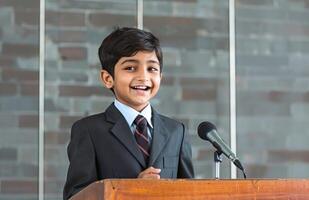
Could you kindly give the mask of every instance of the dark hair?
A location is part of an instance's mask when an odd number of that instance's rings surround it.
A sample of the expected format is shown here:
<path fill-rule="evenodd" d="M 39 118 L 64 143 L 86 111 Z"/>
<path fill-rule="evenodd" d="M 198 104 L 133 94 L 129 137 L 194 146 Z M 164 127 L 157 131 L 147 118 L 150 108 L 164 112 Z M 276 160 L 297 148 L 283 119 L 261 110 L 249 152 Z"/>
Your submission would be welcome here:
<path fill-rule="evenodd" d="M 102 68 L 110 73 L 114 78 L 114 68 L 119 59 L 123 57 L 127 57 L 134 56 L 137 52 L 142 51 L 155 51 L 155 52 L 160 64 L 160 70 L 162 73 L 163 63 L 163 57 L 162 52 L 159 41 L 152 33 L 142 30 L 136 28 L 125 27 L 121 28 L 117 28 L 109 35 L 105 38 L 99 48 L 98 53 Z"/>

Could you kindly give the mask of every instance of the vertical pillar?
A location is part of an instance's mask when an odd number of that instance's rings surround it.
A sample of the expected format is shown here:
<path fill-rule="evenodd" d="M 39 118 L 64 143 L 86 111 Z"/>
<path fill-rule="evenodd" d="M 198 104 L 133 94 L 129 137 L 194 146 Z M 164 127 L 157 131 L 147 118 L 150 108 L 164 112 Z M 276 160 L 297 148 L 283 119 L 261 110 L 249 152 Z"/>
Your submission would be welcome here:
<path fill-rule="evenodd" d="M 45 0 L 40 0 L 40 17 L 39 38 L 39 149 L 38 153 L 39 159 L 39 179 L 38 183 L 39 191 L 39 195 L 38 193 L 39 200 L 43 200 L 44 198 L 44 99 L 45 93 L 44 89 L 45 85 L 45 35 Z"/>
<path fill-rule="evenodd" d="M 137 0 L 137 28 L 142 30 L 143 28 L 143 0 Z"/>
<path fill-rule="evenodd" d="M 235 31 L 235 0 L 229 0 L 229 50 L 230 56 L 229 54 L 230 75 L 230 145 L 232 150 L 236 155 L 236 60 Z M 236 178 L 237 176 L 237 171 L 236 167 L 232 164 L 231 165 L 231 178 Z"/>

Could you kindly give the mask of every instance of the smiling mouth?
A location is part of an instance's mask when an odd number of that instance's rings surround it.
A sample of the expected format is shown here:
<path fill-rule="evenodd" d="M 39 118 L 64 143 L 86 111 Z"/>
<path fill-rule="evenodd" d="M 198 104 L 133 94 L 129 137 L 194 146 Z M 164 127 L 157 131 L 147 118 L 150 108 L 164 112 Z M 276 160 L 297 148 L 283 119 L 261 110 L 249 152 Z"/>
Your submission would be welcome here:
<path fill-rule="evenodd" d="M 151 88 L 149 86 L 139 85 L 137 86 L 131 86 L 132 89 L 137 90 L 147 91 Z"/>

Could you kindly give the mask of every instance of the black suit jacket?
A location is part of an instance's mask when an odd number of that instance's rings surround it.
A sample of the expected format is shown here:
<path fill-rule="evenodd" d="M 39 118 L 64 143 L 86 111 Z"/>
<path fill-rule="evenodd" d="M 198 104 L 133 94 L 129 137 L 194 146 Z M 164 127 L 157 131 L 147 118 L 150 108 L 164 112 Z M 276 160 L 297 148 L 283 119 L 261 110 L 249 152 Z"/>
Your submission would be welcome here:
<path fill-rule="evenodd" d="M 191 147 L 185 140 L 185 130 L 183 124 L 159 114 L 153 109 L 152 114 L 153 128 L 153 135 L 151 149 L 151 153 L 148 165 L 147 167 L 142 154 L 138 148 L 134 137 L 130 128 L 125 119 L 118 109 L 112 103 L 103 114 L 102 113 L 84 118 L 74 123 L 71 132 L 71 139 L 68 148 L 68 155 L 70 163 L 68 171 L 66 183 L 64 189 L 64 199 L 67 199 L 88 185 L 98 180 L 110 178 L 136 178 L 139 173 L 150 166 L 161 169 L 160 178 L 194 178 L 194 173 L 191 158 Z"/>

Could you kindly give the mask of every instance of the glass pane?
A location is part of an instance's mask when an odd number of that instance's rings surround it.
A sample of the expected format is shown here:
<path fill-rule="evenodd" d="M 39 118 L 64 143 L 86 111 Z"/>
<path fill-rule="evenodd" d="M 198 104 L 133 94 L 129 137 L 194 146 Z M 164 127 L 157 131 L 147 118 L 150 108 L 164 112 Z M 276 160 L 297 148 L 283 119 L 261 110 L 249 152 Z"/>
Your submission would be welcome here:
<path fill-rule="evenodd" d="M 2 0 L 0 10 L 0 139 L 0 199 L 22 199 L 29 200 L 37 199 L 38 184 L 38 101 L 39 47 L 39 0 L 28 0 L 22 1 Z"/>
<path fill-rule="evenodd" d="M 309 0 L 293 1 L 242 1 L 237 1 L 236 8 L 237 52 L 237 114 L 238 152 L 244 163 L 249 177 L 256 178 L 275 178 L 280 177 L 284 178 L 309 177 L 309 148 L 308 144 L 309 134 L 309 120 L 308 116 L 309 106 L 309 83 L 309 58 L 309 23 L 308 19 L 309 13 Z"/>
<path fill-rule="evenodd" d="M 136 26 L 136 0 L 119 1 L 107 0 L 102 1 L 46 0 L 46 69 L 45 124 L 45 199 L 62 199 L 62 193 L 67 171 L 68 161 L 66 150 L 69 139 L 71 127 L 74 121 L 88 115 L 96 113 L 103 112 L 113 100 L 113 96 L 111 92 L 103 87 L 100 80 L 100 67 L 97 51 L 103 39 L 113 30 L 115 26 Z"/>
<path fill-rule="evenodd" d="M 197 128 L 200 122 L 205 121 L 210 121 L 216 125 L 221 136 L 228 142 L 229 140 L 229 50 L 228 27 L 228 1 L 223 0 L 195 1 L 162 0 L 160 1 L 144 1 L 144 28 L 151 31 L 160 39 L 163 50 L 164 57 L 163 82 L 157 97 L 153 102 L 155 108 L 163 114 L 179 120 L 185 124 L 191 139 L 194 165 L 196 174 L 196 178 L 210 178 L 214 177 L 214 169 L 213 155 L 214 149 L 210 143 L 200 139 L 197 134 Z M 224 159 L 222 170 L 222 178 L 229 178 L 229 162 Z"/>

